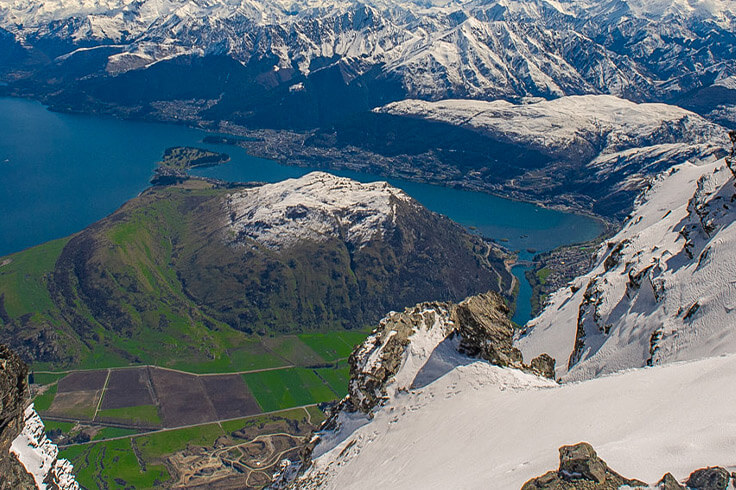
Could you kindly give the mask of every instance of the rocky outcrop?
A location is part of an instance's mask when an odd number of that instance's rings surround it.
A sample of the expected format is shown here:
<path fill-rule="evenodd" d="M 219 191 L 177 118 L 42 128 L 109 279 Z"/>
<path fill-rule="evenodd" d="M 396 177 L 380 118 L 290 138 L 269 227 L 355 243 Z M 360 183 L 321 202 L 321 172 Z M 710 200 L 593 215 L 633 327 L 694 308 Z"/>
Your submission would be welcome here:
<path fill-rule="evenodd" d="M 549 472 L 541 476 L 528 481 L 523 485 L 522 490 L 615 490 L 624 486 L 654 488 L 661 490 L 678 490 L 688 488 L 694 490 L 726 490 L 732 477 L 726 469 L 719 467 L 710 467 L 694 471 L 687 480 L 685 487 L 670 473 L 666 473 L 658 483 L 651 487 L 639 480 L 626 478 L 613 471 L 597 454 L 591 445 L 584 441 L 575 445 L 563 446 L 559 449 L 560 455 L 560 465 L 558 470 Z"/>
<path fill-rule="evenodd" d="M 0 344 L 0 476 L 0 489 L 7 490 L 22 488 L 33 488 L 35 485 L 33 477 L 10 450 L 12 443 L 24 428 L 24 411 L 28 403 L 27 366 L 20 358 L 6 346 Z"/>
<path fill-rule="evenodd" d="M 349 359 L 351 373 L 348 397 L 340 403 L 342 408 L 350 412 L 360 411 L 368 414 L 384 400 L 390 396 L 386 388 L 405 366 L 412 354 L 417 354 L 426 358 L 441 344 L 447 342 L 459 353 L 470 357 L 483 359 L 495 365 L 513 367 L 551 378 L 554 374 L 555 360 L 545 354 L 540 355 L 528 365 L 524 364 L 521 352 L 513 346 L 514 326 L 508 318 L 509 310 L 501 295 L 489 292 L 467 298 L 458 304 L 444 302 L 422 303 L 401 312 L 393 312 L 381 321 L 378 327 L 364 343 L 354 350 Z M 403 384 L 416 387 L 419 372 L 401 372 Z"/>
<path fill-rule="evenodd" d="M 560 455 L 560 465 L 558 471 L 551 471 L 540 477 L 531 480 L 523 485 L 522 490 L 569 490 L 615 490 L 624 485 L 632 487 L 647 487 L 646 483 L 637 480 L 625 478 L 609 468 L 605 462 L 599 458 L 591 445 L 584 442 L 575 445 L 563 446 L 559 449 Z"/>
<path fill-rule="evenodd" d="M 709 467 L 707 468 L 697 470 L 691 474 L 686 482 L 688 488 L 700 490 L 724 490 L 728 488 L 731 476 L 726 469 L 719 467 Z"/>
<path fill-rule="evenodd" d="M 376 410 L 397 394 L 424 387 L 436 380 L 458 365 L 480 358 L 494 365 L 516 368 L 542 376 L 553 377 L 555 360 L 545 354 L 534 359 L 529 366 L 524 363 L 520 351 L 512 346 L 514 326 L 508 318 L 509 310 L 503 298 L 498 293 L 489 292 L 470 297 L 459 303 L 441 302 L 426 302 L 386 316 L 368 338 L 354 350 L 349 358 L 350 376 L 348 395 L 336 405 L 317 433 L 306 446 L 301 456 L 302 462 L 283 471 L 274 488 L 288 488 L 298 473 L 308 467 L 318 444 L 331 445 L 331 439 L 340 439 L 341 434 L 349 433 L 353 420 L 373 417 Z"/>
<path fill-rule="evenodd" d="M 27 381 L 28 368 L 18 355 L 0 343 L 0 490 L 10 490 L 40 488 L 55 490 L 78 490 L 79 486 L 72 472 L 73 468 L 69 461 L 58 458 L 58 448 L 46 438 L 43 422 L 29 403 L 29 389 Z"/>

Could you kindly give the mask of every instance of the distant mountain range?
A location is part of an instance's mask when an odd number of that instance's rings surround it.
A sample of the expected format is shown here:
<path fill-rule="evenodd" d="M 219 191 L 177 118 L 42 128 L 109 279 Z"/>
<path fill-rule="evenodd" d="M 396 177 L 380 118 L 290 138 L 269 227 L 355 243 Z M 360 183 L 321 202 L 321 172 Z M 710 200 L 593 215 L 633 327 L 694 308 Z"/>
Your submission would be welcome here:
<path fill-rule="evenodd" d="M 732 0 L 662 2 L 626 0 L 588 1 L 504 0 L 422 1 L 314 1 L 112 0 L 104 1 L 66 0 L 38 3 L 16 0 L 0 5 L 0 70 L 11 93 L 32 94 L 60 109 L 109 112 L 138 117 L 161 117 L 172 101 L 195 112 L 200 120 L 226 119 L 251 126 L 312 127 L 328 124 L 347 115 L 408 97 L 432 100 L 458 98 L 519 100 L 529 96 L 549 98 L 579 94 L 610 94 L 638 101 L 662 101 L 680 104 L 722 122 L 733 122 L 736 90 L 736 3 Z"/>

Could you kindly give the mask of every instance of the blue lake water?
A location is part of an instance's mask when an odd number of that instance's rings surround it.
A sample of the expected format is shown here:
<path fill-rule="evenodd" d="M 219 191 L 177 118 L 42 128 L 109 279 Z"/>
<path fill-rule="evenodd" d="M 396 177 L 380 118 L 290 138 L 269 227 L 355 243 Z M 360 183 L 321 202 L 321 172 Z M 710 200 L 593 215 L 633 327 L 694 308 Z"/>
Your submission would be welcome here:
<path fill-rule="evenodd" d="M 36 102 L 12 98 L 0 98 L 0 249 L 0 256 L 76 232 L 113 211 L 146 188 L 157 162 L 166 147 L 190 145 L 227 152 L 232 161 L 222 166 L 196 170 L 196 174 L 234 181 L 257 181 L 272 182 L 303 175 L 315 169 L 284 166 L 272 161 L 250 156 L 242 148 L 201 143 L 205 132 L 176 125 L 125 121 L 89 116 L 52 113 Z M 482 193 L 388 179 L 430 209 L 445 215 L 487 237 L 502 241 L 509 249 L 522 251 L 522 259 L 533 255 L 525 250 L 546 251 L 561 245 L 589 240 L 599 235 L 601 225 L 591 218 L 547 209 Z M 514 321 L 524 323 L 530 316 L 530 291 L 521 266 L 512 271 L 523 282 Z M 362 181 L 387 180 L 377 176 L 351 172 L 333 172 Z"/>

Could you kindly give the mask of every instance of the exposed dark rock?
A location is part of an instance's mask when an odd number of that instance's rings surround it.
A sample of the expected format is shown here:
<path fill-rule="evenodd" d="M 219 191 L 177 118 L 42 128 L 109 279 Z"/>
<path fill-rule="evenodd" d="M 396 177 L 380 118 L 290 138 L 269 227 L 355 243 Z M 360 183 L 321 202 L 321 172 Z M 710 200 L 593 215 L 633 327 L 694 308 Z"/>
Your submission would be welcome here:
<path fill-rule="evenodd" d="M 563 446 L 559 449 L 560 455 L 560 465 L 558 471 L 551 471 L 537 478 L 530 480 L 523 485 L 522 490 L 534 490 L 538 489 L 553 490 L 614 490 L 624 485 L 635 487 L 647 487 L 645 483 L 638 480 L 625 478 L 609 468 L 605 462 L 599 458 L 591 445 L 584 442 L 575 445 Z"/>
<path fill-rule="evenodd" d="M 685 490 L 685 487 L 679 483 L 671 473 L 666 473 L 663 477 L 657 484 L 657 488 L 661 490 Z"/>
<path fill-rule="evenodd" d="M 11 351 L 7 346 L 0 344 L 0 490 L 12 490 L 26 488 L 35 488 L 34 478 L 26 471 L 24 467 L 10 451 L 10 447 L 13 441 L 24 428 L 24 412 L 28 403 L 27 366 L 18 355 Z"/>
<path fill-rule="evenodd" d="M 530 367 L 532 371 L 539 375 L 547 378 L 554 379 L 555 373 L 555 366 L 556 362 L 554 358 L 545 353 L 544 353 L 539 356 L 533 359 L 530 364 Z"/>
<path fill-rule="evenodd" d="M 418 325 L 439 325 L 432 328 L 444 328 L 442 335 L 447 339 L 459 336 L 458 351 L 471 357 L 478 357 L 496 365 L 513 367 L 550 378 L 554 377 L 555 360 L 546 354 L 536 357 L 529 366 L 524 364 L 521 352 L 513 346 L 514 327 L 508 316 L 509 310 L 503 298 L 496 293 L 489 292 L 467 298 L 458 304 L 443 302 L 422 303 L 398 313 L 393 313 L 381 321 L 380 325 L 366 341 L 355 349 L 349 359 L 351 371 L 348 397 L 342 401 L 335 414 L 342 409 L 352 412 L 359 411 L 368 414 L 386 398 L 385 386 L 401 367 L 406 349 Z M 332 422 L 328 419 L 322 429 L 329 429 Z"/>
<path fill-rule="evenodd" d="M 609 468 L 603 460 L 599 458 L 591 445 L 584 442 L 573 445 L 560 447 L 560 465 L 557 471 L 550 471 L 539 477 L 534 478 L 528 481 L 523 485 L 522 490 L 615 490 L 624 485 L 631 487 L 647 487 L 647 483 L 634 479 L 627 479 Z M 719 467 L 707 467 L 693 472 L 689 477 L 684 487 L 671 473 L 666 473 L 654 487 L 660 490 L 724 490 L 728 488 L 732 476 L 726 469 Z"/>
<path fill-rule="evenodd" d="M 697 470 L 692 473 L 691 474 L 686 482 L 687 487 L 696 490 L 724 490 L 728 487 L 731 476 L 728 471 L 720 467 L 709 467 Z"/>
<path fill-rule="evenodd" d="M 499 296 L 491 293 L 485 293 L 467 299 L 453 308 L 451 317 L 457 326 L 457 331 L 461 336 L 460 351 L 470 356 L 483 358 L 495 365 L 521 367 L 522 363 L 522 353 L 512 345 L 514 329 L 513 325 L 508 318 L 509 309 Z"/>

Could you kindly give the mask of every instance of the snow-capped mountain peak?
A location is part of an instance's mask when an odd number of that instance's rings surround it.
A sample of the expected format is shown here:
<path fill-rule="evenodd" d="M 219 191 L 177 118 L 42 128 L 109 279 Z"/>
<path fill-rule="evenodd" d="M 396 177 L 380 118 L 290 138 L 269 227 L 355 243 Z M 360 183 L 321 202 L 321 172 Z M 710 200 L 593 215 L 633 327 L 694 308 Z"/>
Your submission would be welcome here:
<path fill-rule="evenodd" d="M 283 248 L 303 240 L 321 241 L 330 238 L 338 238 L 358 248 L 392 225 L 395 218 L 396 202 L 413 203 L 412 199 L 402 191 L 384 182 L 364 183 L 322 172 L 312 172 L 306 176 L 244 190 L 229 196 L 226 203 L 226 210 L 229 217 L 229 228 L 234 236 L 240 238 L 247 237 L 271 248 Z"/>

